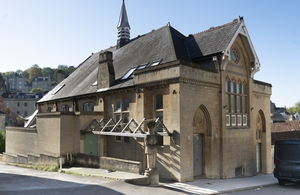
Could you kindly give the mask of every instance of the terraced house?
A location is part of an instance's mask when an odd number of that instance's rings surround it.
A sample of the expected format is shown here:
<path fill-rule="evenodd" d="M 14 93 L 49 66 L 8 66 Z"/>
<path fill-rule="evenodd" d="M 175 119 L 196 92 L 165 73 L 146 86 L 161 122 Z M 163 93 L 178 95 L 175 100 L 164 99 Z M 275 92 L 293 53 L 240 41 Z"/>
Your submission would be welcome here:
<path fill-rule="evenodd" d="M 111 159 L 124 163 L 136 163 L 140 166 L 138 172 L 144 172 L 146 165 L 144 149 L 144 138 L 147 132 L 145 125 L 150 119 L 157 122 L 158 145 L 157 165 L 160 178 L 183 182 L 190 181 L 199 176 L 206 178 L 232 178 L 240 176 L 251 176 L 260 173 L 272 173 L 270 125 L 270 98 L 272 86 L 254 79 L 254 75 L 260 68 L 260 63 L 251 41 L 243 18 L 240 17 L 226 24 L 208 29 L 202 32 L 185 36 L 169 24 L 130 40 L 130 27 L 123 1 L 118 27 L 118 34 L 116 46 L 94 53 L 81 63 L 73 73 L 59 84 L 38 102 L 38 113 L 28 121 L 25 128 L 7 128 L 6 160 L 13 156 L 21 156 L 27 162 L 34 157 L 39 158 L 46 156 L 56 158 L 71 154 L 77 159 L 101 159 L 95 163 L 84 161 L 91 166 L 102 167 L 104 160 Z M 37 123 L 35 128 L 29 128 L 33 122 Z"/>

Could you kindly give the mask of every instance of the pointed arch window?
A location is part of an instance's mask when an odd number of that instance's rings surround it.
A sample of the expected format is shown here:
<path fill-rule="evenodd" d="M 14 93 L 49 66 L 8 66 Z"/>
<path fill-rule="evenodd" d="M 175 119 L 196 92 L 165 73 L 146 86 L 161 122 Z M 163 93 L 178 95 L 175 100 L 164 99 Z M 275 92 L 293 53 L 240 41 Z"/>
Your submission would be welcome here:
<path fill-rule="evenodd" d="M 247 99 L 246 84 L 239 82 L 231 81 L 227 80 L 225 85 L 226 95 L 226 126 L 247 126 L 248 124 L 248 118 L 247 103 Z"/>

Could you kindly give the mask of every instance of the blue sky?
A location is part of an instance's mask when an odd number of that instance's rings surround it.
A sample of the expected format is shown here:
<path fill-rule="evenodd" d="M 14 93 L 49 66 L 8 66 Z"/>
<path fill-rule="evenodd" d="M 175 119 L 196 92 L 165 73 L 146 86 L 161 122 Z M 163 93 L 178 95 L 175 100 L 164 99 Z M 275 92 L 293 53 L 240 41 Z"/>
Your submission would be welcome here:
<path fill-rule="evenodd" d="M 166 25 L 168 22 L 176 29 L 186 36 L 200 32 L 214 26 L 218 26 L 230 22 L 237 17 L 243 16 L 251 39 L 261 64 L 261 69 L 253 78 L 273 85 L 271 100 L 278 106 L 290 107 L 300 100 L 300 94 L 297 81 L 300 70 L 300 66 L 297 59 L 300 55 L 300 1 L 296 0 L 283 1 L 265 0 L 260 1 L 246 0 L 230 0 L 226 1 L 220 0 L 125 0 L 128 17 L 131 28 L 131 38 L 141 35 Z M 56 68 L 60 65 L 76 66 L 86 59 L 91 53 L 100 51 L 116 44 L 117 36 L 117 26 L 122 0 L 0 0 L 0 72 L 23 70 L 29 68 L 34 64 L 38 64 L 41 68 L 46 67 Z"/>

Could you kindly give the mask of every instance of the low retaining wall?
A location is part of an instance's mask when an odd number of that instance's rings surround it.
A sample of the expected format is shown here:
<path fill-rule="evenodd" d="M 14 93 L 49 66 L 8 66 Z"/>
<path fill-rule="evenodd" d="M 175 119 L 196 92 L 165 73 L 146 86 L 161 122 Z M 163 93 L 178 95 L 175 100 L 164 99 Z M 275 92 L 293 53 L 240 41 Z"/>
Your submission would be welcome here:
<path fill-rule="evenodd" d="M 80 166 L 87 167 L 100 168 L 110 170 L 129 172 L 138 174 L 142 174 L 142 163 L 138 161 L 133 161 L 114 158 L 108 157 L 101 157 L 93 155 L 84 154 L 78 153 L 75 157 L 75 165 Z M 29 164 L 34 165 L 38 164 L 43 165 L 59 165 L 59 157 L 45 154 L 38 154 L 40 155 L 32 154 L 28 154 L 26 155 L 22 154 L 14 155 L 16 154 L 2 153 L 1 160 L 8 163 L 21 164 Z"/>
<path fill-rule="evenodd" d="M 137 161 L 133 161 L 120 159 L 108 157 L 101 157 L 93 155 L 78 153 L 75 158 L 75 165 L 78 166 L 88 167 L 99 168 L 110 170 L 114 170 L 128 172 L 139 174 L 142 173 L 142 163 Z"/>
<path fill-rule="evenodd" d="M 25 164 L 38 165 L 36 164 L 45 165 L 59 165 L 58 157 L 53 156 L 45 154 L 36 155 L 34 154 L 26 154 L 28 155 L 20 154 L 16 154 L 4 153 L 3 152 L 2 157 L 0 160 L 4 162 L 16 164 Z"/>
<path fill-rule="evenodd" d="M 78 166 L 89 167 L 96 168 L 100 168 L 100 157 L 98 156 L 86 154 L 78 153 L 75 158 L 76 160 L 75 159 L 75 164 Z"/>
<path fill-rule="evenodd" d="M 108 169 L 120 171 L 129 172 L 138 174 L 142 173 L 142 163 L 138 161 L 134 161 L 119 159 L 108 157 L 100 157 L 100 168 L 104 169 Z"/>

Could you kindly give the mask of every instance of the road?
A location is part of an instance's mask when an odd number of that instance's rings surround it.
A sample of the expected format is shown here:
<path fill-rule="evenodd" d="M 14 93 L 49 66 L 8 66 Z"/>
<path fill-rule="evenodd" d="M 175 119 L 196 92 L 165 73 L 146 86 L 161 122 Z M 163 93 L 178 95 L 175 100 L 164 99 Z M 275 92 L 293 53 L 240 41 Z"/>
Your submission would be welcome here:
<path fill-rule="evenodd" d="M 300 193 L 300 184 L 290 183 L 291 184 L 287 184 L 284 186 L 276 185 L 268 187 L 258 188 L 249 190 L 241 191 L 233 193 L 228 193 L 227 195 L 266 195 L 299 195 Z"/>
<path fill-rule="evenodd" d="M 0 195 L 17 195 L 21 194 L 40 195 L 66 195 L 87 194 L 91 195 L 96 194 L 133 194 L 160 194 L 173 195 L 186 194 L 181 192 L 168 189 L 158 186 L 139 186 L 126 183 L 121 181 L 117 181 L 93 177 L 86 177 L 67 174 L 54 172 L 47 172 L 24 168 L 17 167 L 0 163 Z"/>

